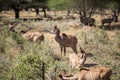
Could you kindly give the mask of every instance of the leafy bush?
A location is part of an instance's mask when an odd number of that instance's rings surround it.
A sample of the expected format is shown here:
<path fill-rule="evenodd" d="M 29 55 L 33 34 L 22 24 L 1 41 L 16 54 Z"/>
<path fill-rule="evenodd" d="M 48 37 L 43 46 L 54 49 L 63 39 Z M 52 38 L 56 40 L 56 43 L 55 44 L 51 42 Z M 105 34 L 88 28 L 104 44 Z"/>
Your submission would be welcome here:
<path fill-rule="evenodd" d="M 0 58 L 0 79 L 3 80 L 7 80 L 8 78 L 8 74 L 10 70 L 10 65 L 9 61 L 5 60 L 3 59 L 5 58 Z"/>
<path fill-rule="evenodd" d="M 12 36 L 12 37 L 16 42 L 18 44 L 23 44 L 25 40 L 23 38 L 20 33 L 14 33 L 13 31 Z"/>
<path fill-rule="evenodd" d="M 28 79 L 35 80 L 43 80 L 44 76 L 43 78 L 43 74 L 47 74 L 51 79 L 51 75 L 52 76 L 56 77 L 58 75 L 54 75 L 54 72 L 53 71 L 56 66 L 58 66 L 57 69 L 56 74 L 60 73 L 59 72 L 59 70 L 62 70 L 59 68 L 65 67 L 65 63 L 62 63 L 62 66 L 61 63 L 62 62 L 53 59 L 49 54 L 48 56 L 46 55 L 47 56 L 41 54 L 37 54 L 29 53 L 29 54 L 22 56 L 20 56 L 14 60 L 13 65 L 11 68 L 9 75 L 10 80 L 12 78 L 16 80 L 30 80 Z M 43 63 L 45 64 L 44 68 L 43 67 Z M 52 75 L 49 73 L 53 73 Z M 43 70 L 43 68 L 44 69 L 44 73 Z"/>

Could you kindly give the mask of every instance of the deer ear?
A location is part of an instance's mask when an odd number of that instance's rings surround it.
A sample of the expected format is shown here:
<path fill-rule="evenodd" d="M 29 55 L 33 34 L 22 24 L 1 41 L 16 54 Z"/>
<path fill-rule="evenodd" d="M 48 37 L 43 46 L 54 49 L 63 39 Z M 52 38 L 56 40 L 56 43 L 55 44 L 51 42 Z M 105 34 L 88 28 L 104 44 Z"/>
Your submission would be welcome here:
<path fill-rule="evenodd" d="M 57 25 L 54 25 L 54 28 L 57 29 Z"/>

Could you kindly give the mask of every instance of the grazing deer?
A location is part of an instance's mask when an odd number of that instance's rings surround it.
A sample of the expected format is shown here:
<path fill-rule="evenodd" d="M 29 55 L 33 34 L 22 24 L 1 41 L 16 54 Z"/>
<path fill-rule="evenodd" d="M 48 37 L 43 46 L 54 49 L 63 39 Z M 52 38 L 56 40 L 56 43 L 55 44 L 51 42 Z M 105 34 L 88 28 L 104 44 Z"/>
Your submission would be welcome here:
<path fill-rule="evenodd" d="M 87 20 L 86 22 L 86 17 L 82 16 L 80 16 L 80 19 L 81 23 L 86 24 L 84 25 L 88 25 Z"/>
<path fill-rule="evenodd" d="M 69 64 L 73 67 L 79 68 L 80 67 L 85 63 L 87 57 L 87 53 L 81 48 L 80 49 L 81 55 L 74 54 L 70 54 L 69 57 Z"/>
<path fill-rule="evenodd" d="M 39 42 L 44 42 L 44 35 L 42 33 L 35 31 L 29 31 L 27 32 L 21 31 L 23 38 L 30 41 L 34 42 L 41 41 Z"/>
<path fill-rule="evenodd" d="M 87 23 L 91 26 L 95 25 L 95 19 L 93 18 L 87 18 Z"/>
<path fill-rule="evenodd" d="M 89 69 L 81 68 L 79 72 L 78 72 L 72 76 L 68 76 L 61 74 L 59 76 L 61 80 L 110 80 L 111 74 L 112 76 L 112 72 L 111 68 L 104 66 L 100 66 L 93 68 Z"/>
<path fill-rule="evenodd" d="M 75 36 L 71 35 L 67 35 L 64 33 L 63 32 L 61 36 L 60 34 L 60 30 L 56 27 L 58 26 L 54 26 L 55 40 L 59 45 L 61 49 L 61 55 L 62 53 L 63 48 L 64 50 L 64 56 L 66 53 L 66 47 L 71 47 L 75 54 L 76 53 L 77 55 L 77 49 L 76 48 L 78 41 L 78 40 Z"/>
<path fill-rule="evenodd" d="M 83 22 L 83 24 L 92 26 L 95 25 L 95 19 L 93 18 L 89 18 L 82 16 L 80 16 L 80 20 L 82 24 Z"/>
<path fill-rule="evenodd" d="M 114 16 L 112 14 L 112 18 L 102 19 L 101 23 L 102 21 L 102 26 L 106 23 L 110 24 L 109 25 L 110 27 L 113 20 L 114 20 Z"/>

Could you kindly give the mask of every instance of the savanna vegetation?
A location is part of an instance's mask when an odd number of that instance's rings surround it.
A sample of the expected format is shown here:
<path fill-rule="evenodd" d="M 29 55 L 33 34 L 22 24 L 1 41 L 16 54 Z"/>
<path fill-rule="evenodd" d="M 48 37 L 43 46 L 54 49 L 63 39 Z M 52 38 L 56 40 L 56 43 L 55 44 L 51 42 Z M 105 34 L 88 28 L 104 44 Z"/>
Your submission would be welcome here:
<path fill-rule="evenodd" d="M 55 35 L 53 31 L 55 25 L 60 29 L 61 37 L 62 39 L 62 33 L 69 35 L 74 35 L 78 39 L 77 48 L 77 55 L 81 54 L 80 50 L 80 46 L 88 55 L 85 62 L 82 67 L 90 68 L 99 65 L 108 66 L 112 69 L 112 73 L 111 80 L 119 80 L 120 78 L 120 22 L 120 16 L 119 18 L 120 10 L 120 0 L 0 0 L 0 80 L 59 80 L 59 76 L 60 72 L 64 69 L 66 70 L 67 74 L 74 74 L 78 72 L 78 68 L 74 68 L 69 65 L 68 58 L 70 54 L 75 54 L 71 48 L 66 48 L 66 55 L 61 55 L 61 50 L 59 44 L 54 40 Z M 38 32 L 44 35 L 44 41 L 42 42 L 35 40 L 41 38 L 36 37 L 37 33 Z M 31 34 L 26 40 L 23 36 L 23 34 L 26 34 L 31 31 L 35 34 Z"/>

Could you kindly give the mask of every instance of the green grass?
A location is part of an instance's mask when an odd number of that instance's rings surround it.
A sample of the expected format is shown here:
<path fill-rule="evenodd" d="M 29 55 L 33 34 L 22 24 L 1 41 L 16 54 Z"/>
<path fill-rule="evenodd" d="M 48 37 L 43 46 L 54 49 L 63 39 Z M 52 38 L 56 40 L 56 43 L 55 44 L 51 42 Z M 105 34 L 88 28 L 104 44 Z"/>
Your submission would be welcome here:
<path fill-rule="evenodd" d="M 58 48 L 57 45 L 54 47 L 52 45 L 53 41 L 48 38 L 45 38 L 45 43 L 41 44 L 36 42 L 35 43 L 24 40 L 20 34 L 20 33 L 15 34 L 8 31 L 8 26 L 2 26 L 4 27 L 0 28 L 0 63 L 0 79 L 3 80 L 9 80 L 13 79 L 18 80 L 42 80 L 43 76 L 42 68 L 42 64 L 45 63 L 45 67 L 44 67 L 46 76 L 47 74 L 51 79 L 51 77 L 56 79 L 57 80 L 58 80 L 58 76 L 61 70 L 64 69 L 65 69 L 70 73 L 71 73 L 78 71 L 73 69 L 67 64 L 67 58 L 65 57 L 61 58 L 60 56 L 55 54 L 56 53 L 61 52 L 59 51 L 55 52 L 57 51 L 54 50 Z M 96 28 L 92 27 L 86 32 L 81 29 L 80 29 L 74 32 L 79 40 L 79 46 L 77 47 L 82 46 L 88 53 L 92 53 L 94 55 L 92 58 L 93 60 L 102 65 L 106 65 L 111 67 L 113 70 L 112 80 L 119 80 L 120 76 L 120 66 L 119 59 L 113 59 L 113 55 L 114 56 L 120 57 L 120 34 L 116 34 L 116 36 L 112 38 L 114 38 L 114 40 L 110 40 L 109 38 L 109 34 L 106 33 L 106 31 L 99 28 Z M 58 21 L 58 23 L 53 21 L 45 22 L 41 21 L 40 23 L 38 22 L 30 21 L 32 22 L 22 22 L 21 20 L 21 24 L 20 22 L 15 29 L 19 32 L 24 26 L 21 25 L 24 24 L 25 24 L 33 29 L 41 29 L 41 27 L 43 27 L 42 30 L 43 31 L 46 33 L 48 33 L 45 31 L 50 31 L 52 30 L 54 25 L 57 24 L 62 23 L 62 21 Z M 58 27 L 63 31 L 68 31 L 69 29 L 69 27 L 65 25 L 62 25 Z M 70 51 L 71 53 L 70 49 L 67 49 L 69 53 Z M 39 24 L 43 25 L 44 26 L 38 26 Z M 86 41 L 87 43 L 87 44 L 85 43 Z"/>

